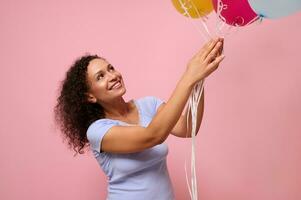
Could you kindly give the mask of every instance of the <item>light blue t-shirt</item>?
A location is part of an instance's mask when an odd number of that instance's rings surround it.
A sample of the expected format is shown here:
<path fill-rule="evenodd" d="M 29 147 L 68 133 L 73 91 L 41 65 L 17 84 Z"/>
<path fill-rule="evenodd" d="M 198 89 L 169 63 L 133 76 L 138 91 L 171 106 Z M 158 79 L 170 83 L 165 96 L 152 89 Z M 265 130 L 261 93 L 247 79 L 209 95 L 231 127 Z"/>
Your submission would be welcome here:
<path fill-rule="evenodd" d="M 172 185 L 166 163 L 166 157 L 168 153 L 168 147 L 166 143 L 163 143 L 139 152 L 122 154 L 114 153 L 100 152 L 101 142 L 102 138 L 111 127 L 115 125 L 131 126 L 132 125 L 118 120 L 106 119 L 99 119 L 92 123 L 87 130 L 87 136 L 94 156 L 102 169 L 107 176 L 108 182 L 108 193 L 107 200 L 173 200 L 175 199 Z M 163 101 L 153 96 L 147 96 L 134 101 L 139 113 L 139 122 L 140 126 L 147 127 L 156 113 L 158 108 Z"/>

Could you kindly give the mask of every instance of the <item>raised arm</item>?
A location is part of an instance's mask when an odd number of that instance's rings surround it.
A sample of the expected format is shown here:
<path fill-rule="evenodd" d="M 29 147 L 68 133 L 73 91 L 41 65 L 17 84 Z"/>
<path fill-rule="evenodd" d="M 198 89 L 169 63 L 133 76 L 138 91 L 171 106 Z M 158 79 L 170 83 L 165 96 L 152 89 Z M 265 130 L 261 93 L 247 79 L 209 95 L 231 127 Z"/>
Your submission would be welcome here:
<path fill-rule="evenodd" d="M 189 112 L 189 115 L 188 122 L 187 124 L 188 107 L 186 107 L 185 112 L 185 114 L 182 114 L 179 119 L 175 126 L 173 128 L 171 132 L 172 135 L 182 138 L 190 138 L 191 136 L 192 123 L 191 112 Z M 204 110 L 204 96 L 205 90 L 204 90 L 201 97 L 200 101 L 197 107 L 197 114 L 196 131 L 196 135 L 197 135 L 202 122 Z M 157 113 L 158 113 L 164 108 L 165 104 L 166 103 L 162 103 L 158 109 Z"/>
<path fill-rule="evenodd" d="M 155 116 L 147 127 L 135 126 L 112 126 L 104 136 L 102 140 L 101 147 L 101 151 L 109 152 L 114 153 L 129 153 L 138 152 L 156 145 L 162 143 L 167 137 L 178 120 L 180 116 L 194 84 L 184 77 L 178 82 L 177 86 L 172 95 L 161 112 L 156 115 Z"/>
<path fill-rule="evenodd" d="M 185 72 L 177 84 L 175 89 L 163 108 L 154 117 L 150 123 L 146 128 L 138 126 L 114 126 L 110 128 L 103 138 L 101 147 L 103 152 L 126 153 L 137 152 L 164 142 L 178 121 L 182 113 L 193 87 L 196 82 L 198 82 L 216 70 L 220 62 L 223 60 L 224 56 L 218 56 L 223 44 L 220 40 L 211 40 L 192 58 L 188 64 Z"/>

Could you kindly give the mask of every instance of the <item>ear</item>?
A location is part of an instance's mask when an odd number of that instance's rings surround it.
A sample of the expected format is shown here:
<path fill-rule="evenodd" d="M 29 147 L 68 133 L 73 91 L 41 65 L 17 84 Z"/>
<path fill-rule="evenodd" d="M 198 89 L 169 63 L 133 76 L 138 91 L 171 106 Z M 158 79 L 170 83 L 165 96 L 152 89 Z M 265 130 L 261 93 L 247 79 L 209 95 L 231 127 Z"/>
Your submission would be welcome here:
<path fill-rule="evenodd" d="M 95 96 L 90 93 L 86 93 L 87 99 L 88 102 L 92 103 L 96 103 L 97 101 L 98 100 L 94 97 Z"/>

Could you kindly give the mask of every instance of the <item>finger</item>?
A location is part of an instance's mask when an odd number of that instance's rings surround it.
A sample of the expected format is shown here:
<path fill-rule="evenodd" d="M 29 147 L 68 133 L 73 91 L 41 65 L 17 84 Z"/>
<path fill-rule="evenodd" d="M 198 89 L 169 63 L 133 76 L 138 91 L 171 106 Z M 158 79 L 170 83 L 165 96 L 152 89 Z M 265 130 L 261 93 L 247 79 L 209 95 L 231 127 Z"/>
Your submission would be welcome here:
<path fill-rule="evenodd" d="M 218 41 L 222 42 L 222 47 L 221 47 L 218 55 L 221 55 L 223 52 L 224 42 L 224 38 L 220 38 L 220 40 Z"/>
<path fill-rule="evenodd" d="M 221 56 L 216 57 L 216 59 L 210 63 L 207 67 L 208 70 L 210 71 L 214 71 L 216 68 L 217 70 L 217 68 L 220 63 L 225 57 L 224 55 L 219 55 Z"/>
<path fill-rule="evenodd" d="M 222 48 L 222 43 L 220 42 L 219 41 L 211 51 L 208 55 L 207 53 L 207 57 L 205 58 L 205 62 L 207 63 L 211 63 L 213 59 L 214 60 L 217 56 L 221 55 L 218 53 L 220 52 L 220 48 Z"/>
<path fill-rule="evenodd" d="M 206 52 L 206 48 L 207 50 L 210 46 L 214 45 L 213 44 L 217 39 L 212 38 L 212 39 L 205 44 L 197 53 L 196 55 L 202 55 L 205 50 Z"/>
<path fill-rule="evenodd" d="M 202 55 L 202 58 L 205 59 L 206 59 L 206 58 L 208 55 L 214 48 L 217 44 L 218 44 L 219 40 L 218 38 L 214 40 L 205 50 Z"/>

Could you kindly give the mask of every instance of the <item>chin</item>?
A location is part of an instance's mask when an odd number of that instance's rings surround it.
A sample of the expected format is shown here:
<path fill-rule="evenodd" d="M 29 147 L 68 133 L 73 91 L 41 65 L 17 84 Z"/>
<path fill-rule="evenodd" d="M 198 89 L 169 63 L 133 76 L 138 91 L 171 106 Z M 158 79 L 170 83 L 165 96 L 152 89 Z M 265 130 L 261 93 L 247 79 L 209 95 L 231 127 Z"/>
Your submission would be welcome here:
<path fill-rule="evenodd" d="M 126 88 L 122 88 L 122 90 L 121 88 L 119 92 L 118 92 L 117 96 L 122 97 L 126 92 Z"/>
<path fill-rule="evenodd" d="M 126 88 L 123 88 L 122 91 L 123 91 L 122 94 L 123 96 L 126 92 Z"/>

